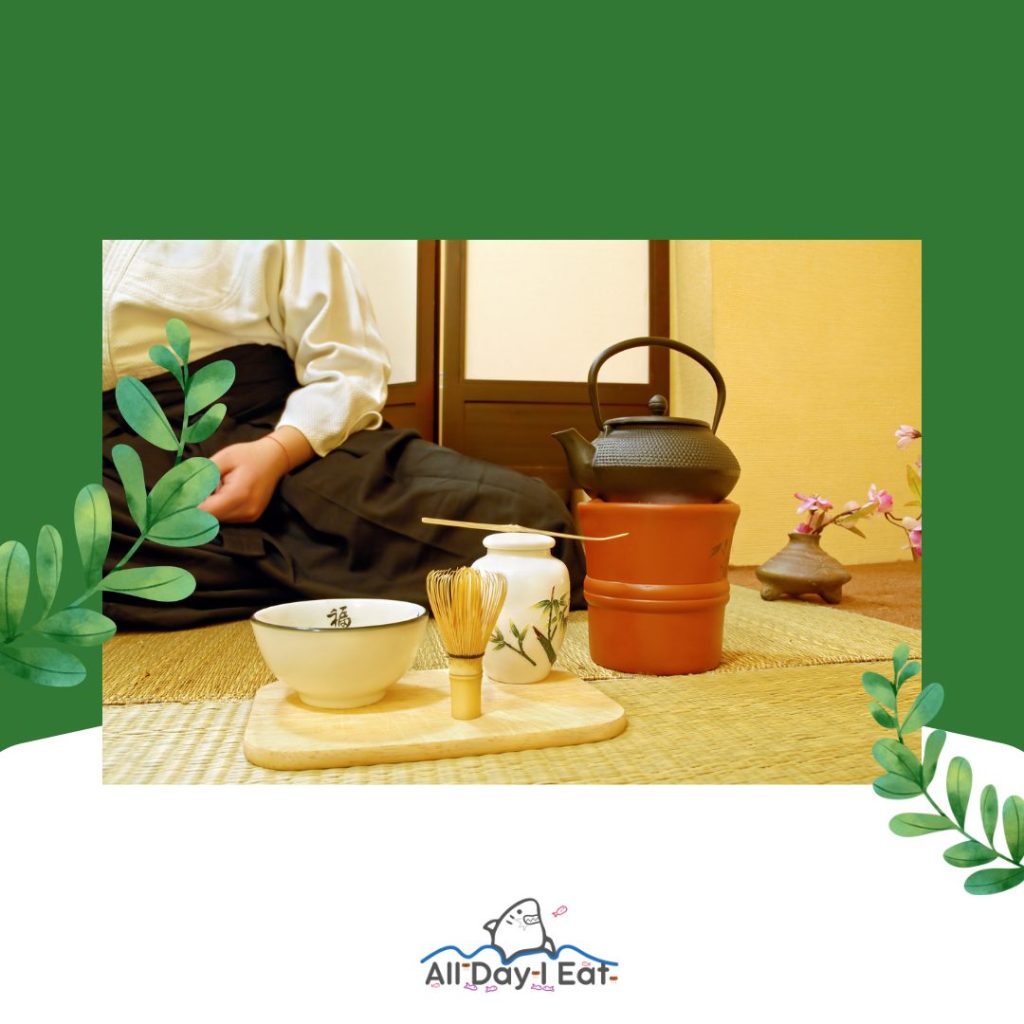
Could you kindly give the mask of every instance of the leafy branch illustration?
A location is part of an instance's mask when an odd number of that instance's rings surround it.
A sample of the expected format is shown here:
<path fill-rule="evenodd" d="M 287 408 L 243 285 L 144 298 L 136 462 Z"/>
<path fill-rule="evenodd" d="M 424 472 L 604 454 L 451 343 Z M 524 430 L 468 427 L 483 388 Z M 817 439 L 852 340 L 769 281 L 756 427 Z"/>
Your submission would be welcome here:
<path fill-rule="evenodd" d="M 975 868 L 1001 859 L 1012 866 L 977 870 L 964 881 L 966 891 L 977 896 L 1004 892 L 1024 882 L 1024 799 L 1015 795 L 1008 797 L 1002 808 L 1003 833 L 1008 854 L 1001 853 L 994 844 L 1000 815 L 996 787 L 985 785 L 978 800 L 986 843 L 966 831 L 966 818 L 974 779 L 969 761 L 957 756 L 949 762 L 946 780 L 949 814 L 938 804 L 929 791 L 946 738 L 945 731 L 934 730 L 927 739 L 921 761 L 907 745 L 904 738 L 932 720 L 943 705 L 944 693 L 941 684 L 926 685 L 901 721 L 899 714 L 899 695 L 903 685 L 921 671 L 920 662 L 909 660 L 909 647 L 900 644 L 893 653 L 893 679 L 870 671 L 863 674 L 862 685 L 872 699 L 870 713 L 883 728 L 895 730 L 897 736 L 876 741 L 871 754 L 886 772 L 873 783 L 876 794 L 887 799 L 908 799 L 923 796 L 936 813 L 903 813 L 891 818 L 890 828 L 896 835 L 909 837 L 956 830 L 964 839 L 943 852 L 946 862 L 960 868 Z"/>
<path fill-rule="evenodd" d="M 42 612 L 36 622 L 26 626 L 24 620 L 32 580 L 32 563 L 27 547 L 15 540 L 0 545 L 0 668 L 32 683 L 54 687 L 76 686 L 87 677 L 83 661 L 65 648 L 99 646 L 116 633 L 116 623 L 105 615 L 80 606 L 97 591 L 115 592 L 161 602 L 175 602 L 191 595 L 197 582 L 187 570 L 172 566 L 125 567 L 145 540 L 170 547 L 196 546 L 212 540 L 219 531 L 218 519 L 197 507 L 219 484 L 219 471 L 213 461 L 200 457 L 184 458 L 185 445 L 209 439 L 223 420 L 227 407 L 218 401 L 234 383 L 235 369 L 230 361 L 220 359 L 189 375 L 190 334 L 184 322 L 172 318 L 165 327 L 169 346 L 155 345 L 148 351 L 151 361 L 174 376 L 185 394 L 184 411 L 180 434 L 174 430 L 150 389 L 142 381 L 126 377 L 117 381 L 115 397 L 123 419 L 144 440 L 161 449 L 175 452 L 175 464 L 147 491 L 141 459 L 132 446 L 115 445 L 112 457 L 122 485 L 129 511 L 140 535 L 111 571 L 103 573 L 112 535 L 112 514 L 108 495 L 100 484 L 88 484 L 78 493 L 74 508 L 74 529 L 87 589 L 59 611 L 53 611 L 62 577 L 64 546 L 60 532 L 49 523 L 41 528 L 36 545 L 35 580 L 42 599 Z M 198 413 L 203 413 L 191 426 L 189 420 Z"/>
<path fill-rule="evenodd" d="M 509 628 L 516 641 L 515 645 L 506 640 L 501 630 L 496 627 L 490 641 L 496 650 L 506 648 L 522 657 L 532 665 L 536 666 L 536 662 L 525 652 L 523 644 L 528 632 L 525 627 L 521 631 L 510 619 Z"/>

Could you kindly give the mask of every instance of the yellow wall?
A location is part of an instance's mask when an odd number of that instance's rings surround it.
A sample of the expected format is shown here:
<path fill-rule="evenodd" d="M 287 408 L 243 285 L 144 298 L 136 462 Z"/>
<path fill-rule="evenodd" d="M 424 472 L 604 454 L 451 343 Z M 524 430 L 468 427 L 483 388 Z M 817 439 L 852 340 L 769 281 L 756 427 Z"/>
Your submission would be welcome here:
<path fill-rule="evenodd" d="M 904 452 L 895 447 L 894 430 L 905 422 L 921 427 L 921 247 L 918 241 L 716 241 L 674 243 L 675 336 L 707 352 L 720 368 L 729 389 L 719 434 L 739 458 L 743 473 L 732 496 L 742 507 L 732 558 L 734 565 L 759 564 L 783 546 L 796 521 L 794 491 L 819 493 L 840 505 L 851 499 L 865 500 L 869 483 L 891 490 L 899 510 L 910 497 L 906 483 L 907 458 L 920 458 L 920 441 Z M 846 564 L 908 559 L 903 532 L 874 519 L 865 524 L 866 541 L 835 527 L 826 530 L 822 546 Z M 672 397 L 674 414 L 707 417 L 708 388 L 676 370 Z"/>

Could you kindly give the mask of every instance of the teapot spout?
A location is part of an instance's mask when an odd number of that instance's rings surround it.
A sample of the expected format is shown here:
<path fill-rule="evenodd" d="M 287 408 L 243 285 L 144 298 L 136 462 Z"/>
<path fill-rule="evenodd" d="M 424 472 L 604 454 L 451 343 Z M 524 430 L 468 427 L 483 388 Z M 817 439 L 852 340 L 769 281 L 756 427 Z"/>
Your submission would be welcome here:
<path fill-rule="evenodd" d="M 552 437 L 559 442 L 565 453 L 569 466 L 570 475 L 578 487 L 588 491 L 593 490 L 594 484 L 593 463 L 595 451 L 594 445 L 581 436 L 577 430 L 571 428 L 553 433 Z"/>

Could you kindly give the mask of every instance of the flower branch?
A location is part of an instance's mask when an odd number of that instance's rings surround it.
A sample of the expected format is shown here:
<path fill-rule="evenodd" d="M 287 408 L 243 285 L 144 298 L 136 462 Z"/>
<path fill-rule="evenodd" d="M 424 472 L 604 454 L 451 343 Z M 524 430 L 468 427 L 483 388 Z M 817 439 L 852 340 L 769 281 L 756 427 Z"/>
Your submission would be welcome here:
<path fill-rule="evenodd" d="M 861 520 L 879 516 L 903 530 L 908 535 L 908 545 L 914 559 L 920 558 L 922 551 L 922 464 L 920 459 L 907 466 L 907 483 L 912 495 L 906 507 L 918 509 L 917 515 L 898 516 L 893 512 L 894 498 L 888 490 L 879 488 L 872 482 L 865 502 L 850 501 L 838 512 L 830 500 L 817 494 L 794 493 L 800 502 L 797 513 L 808 517 L 795 526 L 794 533 L 820 536 L 827 527 L 834 525 L 842 527 L 861 537 L 865 536 L 857 524 Z M 921 431 L 909 425 L 902 425 L 896 432 L 897 446 L 902 449 L 924 436 Z"/>

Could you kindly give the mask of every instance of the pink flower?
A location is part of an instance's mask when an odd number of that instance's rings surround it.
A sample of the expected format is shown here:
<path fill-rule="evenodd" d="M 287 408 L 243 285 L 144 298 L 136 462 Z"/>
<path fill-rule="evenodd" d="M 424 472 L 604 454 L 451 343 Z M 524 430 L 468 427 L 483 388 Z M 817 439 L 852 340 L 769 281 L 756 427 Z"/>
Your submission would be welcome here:
<path fill-rule="evenodd" d="M 877 502 L 877 511 L 880 513 L 886 513 L 893 505 L 893 497 L 889 492 L 883 489 L 879 490 L 873 482 L 869 488 L 868 498 L 869 502 Z"/>
<path fill-rule="evenodd" d="M 901 425 L 895 434 L 897 446 L 902 449 L 907 447 L 916 439 L 922 437 L 922 433 L 914 427 L 909 425 Z"/>
<path fill-rule="evenodd" d="M 922 552 L 922 530 L 920 526 L 909 532 L 909 538 L 911 547 L 917 556 L 921 558 Z"/>
<path fill-rule="evenodd" d="M 799 522 L 794 529 L 794 532 L 801 534 L 811 534 L 813 531 L 809 524 L 803 522 Z"/>
<path fill-rule="evenodd" d="M 910 516 L 906 516 L 901 519 L 901 524 L 907 532 L 910 545 L 916 555 L 920 558 L 922 551 L 922 524 L 921 519 Z"/>
<path fill-rule="evenodd" d="M 799 499 L 801 503 L 797 510 L 798 514 L 802 514 L 809 511 L 826 511 L 832 509 L 833 505 L 829 500 L 816 495 L 812 496 L 806 495 L 797 492 L 793 495 Z"/>

